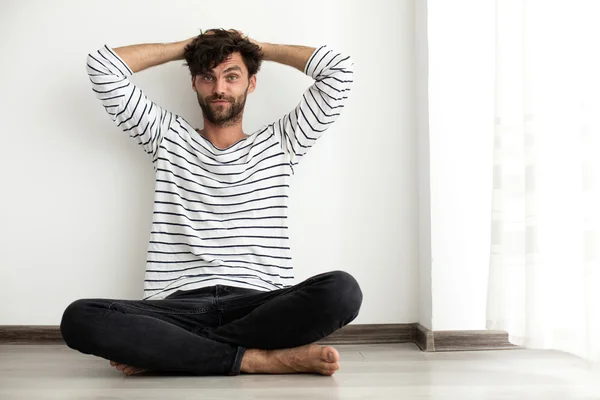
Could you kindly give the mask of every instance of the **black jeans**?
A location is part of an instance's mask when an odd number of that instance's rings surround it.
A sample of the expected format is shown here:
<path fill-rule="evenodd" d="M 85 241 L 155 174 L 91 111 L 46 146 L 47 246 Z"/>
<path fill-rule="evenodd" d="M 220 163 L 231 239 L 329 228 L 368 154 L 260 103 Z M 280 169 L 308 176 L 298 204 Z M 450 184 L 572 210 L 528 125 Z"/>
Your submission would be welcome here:
<path fill-rule="evenodd" d="M 79 299 L 70 304 L 63 314 L 60 327 L 63 338 L 70 348 L 123 364 L 155 371 L 187 372 L 196 375 L 239 375 L 243 355 L 247 349 L 273 349 L 290 348 L 312 343 L 325 337 L 354 320 L 358 315 L 362 301 L 362 292 L 356 280 L 347 272 L 335 271 L 315 276 L 289 288 L 264 292 L 256 290 L 219 285 L 188 291 L 178 291 L 161 300 Z"/>

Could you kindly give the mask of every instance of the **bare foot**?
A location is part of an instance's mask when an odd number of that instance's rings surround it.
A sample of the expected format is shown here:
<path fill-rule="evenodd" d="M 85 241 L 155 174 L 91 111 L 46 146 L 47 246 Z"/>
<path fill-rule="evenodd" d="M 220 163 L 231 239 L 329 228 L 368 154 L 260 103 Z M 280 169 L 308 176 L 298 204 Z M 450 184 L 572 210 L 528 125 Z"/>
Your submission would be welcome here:
<path fill-rule="evenodd" d="M 127 376 L 142 373 L 148 371 L 148 369 L 139 368 L 117 363 L 113 361 L 109 361 L 111 366 L 115 366 L 118 370 L 124 372 Z"/>
<path fill-rule="evenodd" d="M 314 344 L 288 349 L 269 350 L 253 349 L 246 350 L 241 365 L 241 372 L 248 373 L 284 374 L 291 373 L 316 373 L 329 376 L 333 375 L 340 367 L 339 362 L 339 354 L 335 348 L 328 346 L 322 346 Z"/>

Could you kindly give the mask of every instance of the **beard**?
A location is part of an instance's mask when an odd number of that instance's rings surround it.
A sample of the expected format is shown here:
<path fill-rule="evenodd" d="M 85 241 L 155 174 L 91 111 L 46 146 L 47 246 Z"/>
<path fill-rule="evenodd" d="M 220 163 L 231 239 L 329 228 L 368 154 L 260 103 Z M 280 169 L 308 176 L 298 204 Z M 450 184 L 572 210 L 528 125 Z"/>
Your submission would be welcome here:
<path fill-rule="evenodd" d="M 248 86 L 244 93 L 237 98 L 220 95 L 214 95 L 204 98 L 197 92 L 197 99 L 205 118 L 212 124 L 218 126 L 225 127 L 234 125 L 240 121 L 242 116 L 242 112 L 245 106 L 248 89 Z M 225 104 L 215 104 L 210 102 L 217 100 L 225 100 L 229 102 Z"/>

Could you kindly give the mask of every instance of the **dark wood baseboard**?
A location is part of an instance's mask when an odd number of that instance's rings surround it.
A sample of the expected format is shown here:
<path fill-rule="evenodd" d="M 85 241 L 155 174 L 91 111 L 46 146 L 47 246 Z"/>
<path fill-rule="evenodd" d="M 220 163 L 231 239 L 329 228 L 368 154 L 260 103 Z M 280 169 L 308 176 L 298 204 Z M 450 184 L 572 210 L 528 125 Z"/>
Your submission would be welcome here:
<path fill-rule="evenodd" d="M 416 322 L 408 324 L 373 324 L 349 325 L 337 331 L 319 342 L 321 344 L 366 344 L 389 343 L 415 343 L 421 350 L 429 352 L 450 351 L 463 351 L 520 348 L 508 342 L 508 333 L 500 331 L 431 331 Z M 65 344 L 58 326 L 9 326 L 0 326 L 0 344 Z"/>
<path fill-rule="evenodd" d="M 508 333 L 503 331 L 481 330 L 457 331 L 431 331 L 418 323 L 415 342 L 421 350 L 428 352 L 459 351 L 491 350 L 510 349 L 517 349 L 519 347 L 509 342 Z"/>
<path fill-rule="evenodd" d="M 0 326 L 0 344 L 51 344 L 64 343 L 59 326 L 33 326 L 11 325 Z"/>
<path fill-rule="evenodd" d="M 421 350 L 426 351 L 433 351 L 434 348 L 433 343 L 433 332 L 418 323 L 416 327 L 415 339 L 415 343 Z"/>
<path fill-rule="evenodd" d="M 387 343 L 397 343 L 414 342 L 417 323 L 409 324 L 375 324 L 347 325 L 319 342 L 321 344 L 364 344 Z"/>

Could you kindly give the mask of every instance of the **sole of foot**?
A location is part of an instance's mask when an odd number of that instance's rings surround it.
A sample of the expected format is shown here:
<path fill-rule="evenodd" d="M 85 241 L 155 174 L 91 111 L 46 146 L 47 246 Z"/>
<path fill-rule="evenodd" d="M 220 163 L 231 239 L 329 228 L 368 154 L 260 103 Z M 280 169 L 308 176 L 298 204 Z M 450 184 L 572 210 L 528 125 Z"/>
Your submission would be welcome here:
<path fill-rule="evenodd" d="M 241 372 L 248 373 L 286 374 L 293 373 L 314 373 L 322 375 L 330 376 L 340 369 L 339 358 L 339 354 L 336 349 L 330 346 L 323 346 L 315 344 L 287 349 L 269 350 L 251 349 L 247 350 L 242 361 L 242 365 Z"/>

